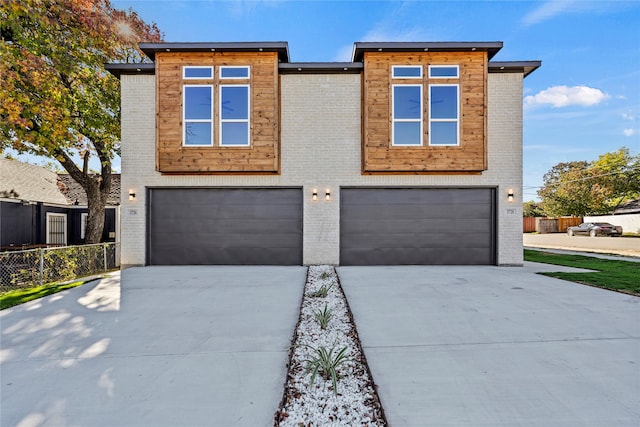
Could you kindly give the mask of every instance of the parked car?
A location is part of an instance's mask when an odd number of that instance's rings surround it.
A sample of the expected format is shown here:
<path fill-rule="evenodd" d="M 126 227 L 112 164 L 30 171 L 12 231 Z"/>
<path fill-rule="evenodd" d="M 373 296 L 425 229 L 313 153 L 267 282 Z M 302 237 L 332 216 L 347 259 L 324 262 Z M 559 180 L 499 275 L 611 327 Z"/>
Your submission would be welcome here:
<path fill-rule="evenodd" d="M 568 227 L 567 232 L 568 236 L 581 235 L 579 234 L 587 235 L 594 237 L 599 235 L 610 236 L 621 236 L 623 231 L 621 226 L 616 226 L 609 223 L 599 222 L 586 222 L 588 223 L 583 223 L 577 226 Z"/>

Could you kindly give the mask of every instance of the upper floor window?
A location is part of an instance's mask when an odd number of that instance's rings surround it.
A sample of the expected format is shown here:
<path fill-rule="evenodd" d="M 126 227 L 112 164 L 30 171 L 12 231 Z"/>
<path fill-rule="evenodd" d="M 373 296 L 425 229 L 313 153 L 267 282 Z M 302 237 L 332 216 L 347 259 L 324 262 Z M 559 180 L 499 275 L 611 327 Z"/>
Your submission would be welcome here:
<path fill-rule="evenodd" d="M 422 145 L 422 137 L 423 133 L 422 128 L 423 119 L 422 94 L 422 85 L 392 85 L 392 145 L 399 146 L 411 146 Z"/>
<path fill-rule="evenodd" d="M 429 78 L 459 78 L 459 65 L 430 65 L 429 68 Z"/>
<path fill-rule="evenodd" d="M 213 78 L 213 66 L 184 66 L 183 69 L 183 79 L 209 79 Z"/>
<path fill-rule="evenodd" d="M 213 146 L 213 85 L 183 85 L 183 145 L 188 146 Z"/>
<path fill-rule="evenodd" d="M 250 89 L 249 85 L 220 85 L 220 146 L 250 146 L 250 111 L 249 107 L 250 101 Z"/>
<path fill-rule="evenodd" d="M 448 146 L 459 146 L 459 85 L 455 84 L 431 84 L 429 88 L 429 145 Z"/>
<path fill-rule="evenodd" d="M 393 65 L 392 68 L 392 78 L 422 78 L 422 66 L 397 65 Z"/>
<path fill-rule="evenodd" d="M 220 66 L 219 70 L 220 72 L 220 79 L 248 79 L 250 76 L 250 66 Z"/>

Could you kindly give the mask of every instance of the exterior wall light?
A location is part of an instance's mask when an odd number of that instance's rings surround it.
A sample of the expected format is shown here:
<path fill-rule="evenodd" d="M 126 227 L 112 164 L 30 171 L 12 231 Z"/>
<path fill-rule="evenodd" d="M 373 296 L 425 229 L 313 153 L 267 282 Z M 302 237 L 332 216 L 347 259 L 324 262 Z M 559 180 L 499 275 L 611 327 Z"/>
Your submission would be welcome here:
<path fill-rule="evenodd" d="M 129 200 L 132 201 L 136 200 L 136 194 L 133 189 L 130 189 L 129 192 L 128 197 L 129 195 Z"/>
<path fill-rule="evenodd" d="M 317 189 L 314 188 L 312 194 L 312 199 L 313 201 L 317 201 L 318 199 L 318 193 Z"/>
<path fill-rule="evenodd" d="M 330 190 L 331 189 L 327 188 L 325 194 L 325 200 L 330 201 L 331 199 L 331 195 Z"/>
<path fill-rule="evenodd" d="M 514 200 L 514 193 L 513 189 L 509 189 L 508 191 L 507 198 L 508 202 L 513 202 Z"/>

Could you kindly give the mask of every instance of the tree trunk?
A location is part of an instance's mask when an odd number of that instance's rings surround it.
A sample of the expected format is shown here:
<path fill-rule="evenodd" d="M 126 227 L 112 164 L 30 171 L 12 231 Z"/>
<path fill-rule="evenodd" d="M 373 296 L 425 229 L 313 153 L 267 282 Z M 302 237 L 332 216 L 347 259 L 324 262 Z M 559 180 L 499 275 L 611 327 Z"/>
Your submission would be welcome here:
<path fill-rule="evenodd" d="M 87 196 L 88 210 L 88 214 L 85 231 L 85 244 L 89 244 L 100 243 L 103 232 L 105 219 L 105 208 L 111 186 L 111 162 L 109 157 L 100 154 L 105 150 L 99 150 L 98 155 L 101 161 L 101 174 L 90 174 L 88 170 L 88 152 L 84 158 L 84 165 L 82 171 L 64 151 L 59 150 L 55 152 L 55 157 L 75 181 L 82 186 Z"/>
<path fill-rule="evenodd" d="M 87 187 L 84 187 L 87 197 L 88 207 L 88 214 L 85 231 L 85 244 L 100 243 L 104 228 L 105 216 L 106 196 L 102 195 L 96 178 L 91 177 L 92 184 Z"/>

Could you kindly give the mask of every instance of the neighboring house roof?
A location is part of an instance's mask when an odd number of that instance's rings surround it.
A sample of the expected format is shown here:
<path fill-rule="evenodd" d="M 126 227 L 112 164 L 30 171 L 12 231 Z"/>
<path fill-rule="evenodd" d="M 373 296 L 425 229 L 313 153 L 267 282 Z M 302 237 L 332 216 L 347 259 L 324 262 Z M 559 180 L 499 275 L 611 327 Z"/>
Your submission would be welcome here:
<path fill-rule="evenodd" d="M 84 190 L 79 183 L 77 183 L 69 174 L 59 174 L 58 177 L 60 190 L 70 201 L 70 202 L 75 204 L 77 199 L 79 205 L 87 205 L 87 198 Z M 111 174 L 111 187 L 107 201 L 107 205 L 116 205 L 120 204 L 120 198 L 121 180 L 120 174 Z"/>
<path fill-rule="evenodd" d="M 626 203 L 619 206 L 614 210 L 614 214 L 625 214 L 640 213 L 640 199 L 636 199 Z"/>
<path fill-rule="evenodd" d="M 86 194 L 81 186 L 67 174 L 59 174 L 42 167 L 14 160 L 0 158 L 0 198 L 13 199 L 30 202 L 38 202 L 61 205 L 71 205 L 75 204 L 84 206 L 88 205 Z M 107 203 L 109 205 L 118 205 L 120 201 L 120 174 L 112 174 L 112 184 Z"/>
<path fill-rule="evenodd" d="M 70 202 L 60 191 L 58 187 L 58 175 L 54 172 L 42 167 L 21 162 L 16 160 L 4 159 L 0 159 L 0 197 L 4 198 L 22 200 L 32 202 L 41 202 L 53 204 L 68 205 Z"/>

